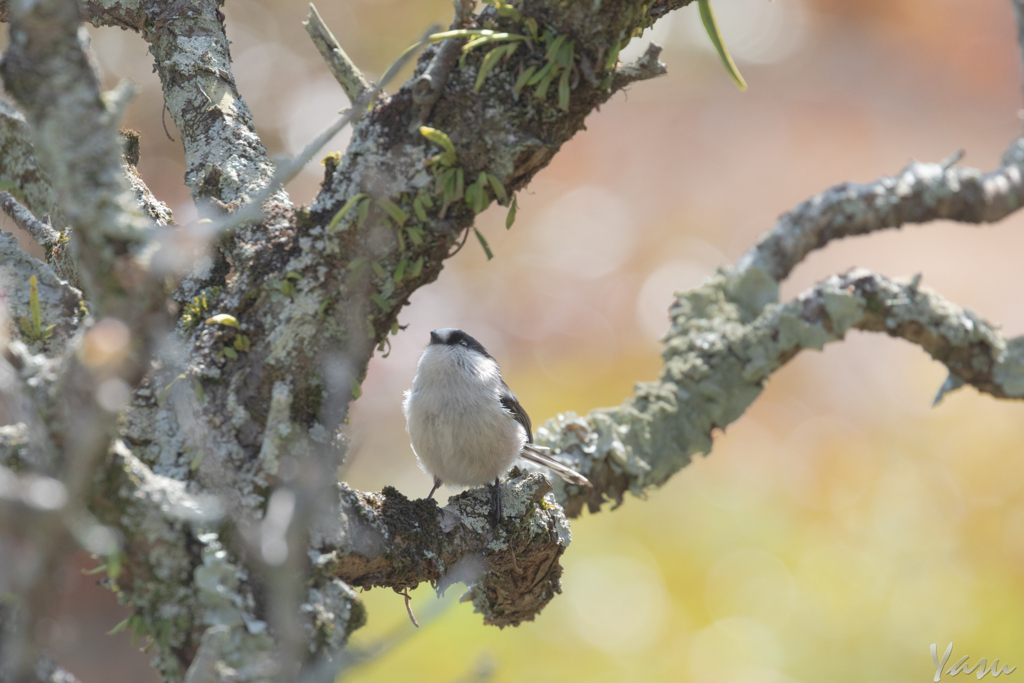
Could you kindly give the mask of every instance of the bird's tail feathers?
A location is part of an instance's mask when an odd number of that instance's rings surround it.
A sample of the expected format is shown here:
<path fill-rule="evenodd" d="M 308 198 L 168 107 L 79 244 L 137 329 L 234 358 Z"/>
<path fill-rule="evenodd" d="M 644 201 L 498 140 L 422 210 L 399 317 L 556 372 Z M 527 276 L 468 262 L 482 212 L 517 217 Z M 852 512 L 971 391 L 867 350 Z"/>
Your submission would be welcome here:
<path fill-rule="evenodd" d="M 521 457 L 536 464 L 550 469 L 565 481 L 573 484 L 588 487 L 592 487 L 591 483 L 582 475 L 543 452 L 539 452 L 542 449 L 547 452 L 547 448 L 527 444 L 521 453 Z"/>

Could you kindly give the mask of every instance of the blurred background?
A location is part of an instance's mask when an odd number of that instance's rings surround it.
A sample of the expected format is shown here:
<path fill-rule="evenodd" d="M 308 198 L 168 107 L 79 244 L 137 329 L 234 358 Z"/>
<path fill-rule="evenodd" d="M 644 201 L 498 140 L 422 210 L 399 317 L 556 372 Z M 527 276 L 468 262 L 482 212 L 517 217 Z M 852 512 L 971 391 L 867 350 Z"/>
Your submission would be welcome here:
<path fill-rule="evenodd" d="M 425 586 L 411 594 L 422 629 L 410 625 L 401 596 L 385 589 L 364 593 L 370 623 L 352 639 L 361 648 L 389 643 L 388 653 L 348 673 L 353 681 L 659 681 L 749 683 L 933 679 L 930 645 L 954 644 L 950 664 L 967 655 L 1024 667 L 1024 404 L 997 401 L 965 388 L 930 407 L 946 372 L 917 348 L 889 338 L 856 333 L 821 353 L 803 353 L 772 378 L 760 400 L 700 458 L 647 498 L 573 521 L 573 543 L 564 556 L 563 591 L 533 623 L 501 631 L 484 625 L 452 588 L 442 602 Z M 366 491 L 393 484 L 411 498 L 426 495 L 431 480 L 416 468 L 399 407 L 430 329 L 455 325 L 475 335 L 501 363 L 507 381 L 538 425 L 557 413 L 617 404 L 660 370 L 659 343 L 673 291 L 698 285 L 717 265 L 732 263 L 788 208 L 835 183 L 895 174 L 911 159 L 935 162 L 962 148 L 966 164 L 990 171 L 1021 128 L 1021 69 L 1011 2 L 998 0 L 717 0 L 714 6 L 726 41 L 750 88 L 741 94 L 727 77 L 701 27 L 695 5 L 672 14 L 628 48 L 635 56 L 652 40 L 664 46 L 669 75 L 633 86 L 604 106 L 519 198 L 518 222 L 506 233 L 502 208 L 491 208 L 477 222 L 496 255 L 490 263 L 472 238 L 433 284 L 414 295 L 388 358 L 375 357 L 350 425 L 357 446 L 342 476 Z M 808 258 L 781 288 L 786 299 L 830 275 L 858 265 L 893 276 L 923 273 L 923 283 L 1002 327 L 1007 337 L 1024 334 L 1024 213 L 991 228 L 934 223 L 833 244 Z M 257 129 L 273 155 L 293 155 L 348 104 L 299 24 L 308 10 L 300 0 L 232 0 L 224 7 L 239 89 L 254 113 Z M 82 556 L 69 571 L 62 616 L 52 625 L 51 648 L 84 683 L 157 680 L 128 634 L 103 635 L 129 613 L 79 570 L 94 563 Z M 127 77 L 140 89 L 124 124 L 142 131 L 141 175 L 184 223 L 195 218 L 185 186 L 182 144 L 170 141 L 161 126 L 161 89 L 142 40 L 118 29 L 90 29 L 108 88 Z M 431 22 L 450 22 L 449 0 L 337 0 L 318 9 L 355 62 L 373 78 Z M 296 204 L 311 201 L 323 171 L 315 162 L 288 187 Z M 323 152 L 345 149 L 346 132 Z"/>

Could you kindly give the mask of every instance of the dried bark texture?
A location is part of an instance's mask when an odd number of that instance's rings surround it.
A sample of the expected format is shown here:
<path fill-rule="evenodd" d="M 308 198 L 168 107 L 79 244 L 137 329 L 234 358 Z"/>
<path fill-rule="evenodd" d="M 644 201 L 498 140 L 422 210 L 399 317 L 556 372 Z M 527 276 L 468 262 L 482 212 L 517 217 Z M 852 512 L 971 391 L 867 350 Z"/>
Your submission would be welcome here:
<path fill-rule="evenodd" d="M 828 279 L 792 302 L 778 304 L 778 282 L 809 252 L 836 238 L 937 218 L 989 223 L 1019 206 L 1024 145 L 1016 140 L 1000 168 L 987 175 L 951 164 L 912 164 L 897 178 L 834 188 L 793 210 L 737 265 L 676 300 L 664 351 L 665 371 L 620 407 L 550 421 L 536 435 L 595 483 L 588 491 L 517 472 L 503 489 L 506 518 L 494 529 L 484 490 L 467 491 L 439 510 L 433 501 L 409 501 L 393 490 L 364 494 L 333 483 L 347 445 L 341 427 L 375 349 L 385 343 L 411 293 L 434 280 L 479 210 L 522 189 L 615 90 L 665 71 L 654 45 L 634 65 L 617 65 L 618 50 L 638 31 L 691 0 L 524 1 L 502 15 L 491 5 L 455 25 L 527 35 L 534 20 L 540 32 L 482 72 L 491 44 L 452 61 L 454 41 L 426 48 L 410 81 L 359 121 L 344 157 L 326 159 L 323 189 L 309 208 L 295 208 L 274 183 L 274 172 L 236 86 L 217 0 L 42 1 L 13 4 L 0 0 L 0 20 L 11 22 L 12 41 L 1 66 L 5 87 L 25 113 L 0 105 L 0 172 L 24 194 L 26 208 L 58 229 L 71 226 L 69 248 L 48 266 L 18 252 L 12 238 L 0 236 L 3 282 L 17 317 L 35 316 L 29 279 L 36 275 L 39 317 L 51 336 L 10 326 L 0 371 L 13 377 L 23 425 L 0 430 L 0 504 L 35 547 L 44 571 L 12 579 L 25 608 L 4 613 L 0 680 L 50 680 L 58 675 L 27 634 L 49 612 L 60 559 L 78 544 L 104 556 L 110 586 L 135 609 L 128 626 L 157 644 L 156 666 L 167 681 L 246 681 L 327 676 L 340 665 L 338 652 L 366 617 L 352 586 L 407 588 L 427 580 L 442 588 L 461 580 L 485 622 L 504 627 L 532 619 L 559 590 L 559 558 L 570 540 L 566 517 L 659 485 L 712 445 L 711 432 L 736 420 L 760 392 L 766 377 L 801 350 L 841 339 L 848 329 L 879 331 L 916 343 L 951 370 L 945 391 L 965 382 L 1002 399 L 1024 396 L 1024 342 L 1003 339 L 985 322 L 918 286 L 858 270 Z M 202 209 L 219 220 L 269 191 L 262 216 L 217 234 L 210 258 L 191 264 L 200 248 L 144 186 L 116 130 L 129 89 L 101 93 L 78 32 L 80 19 L 136 30 L 150 45 L 169 110 L 182 134 L 191 192 Z M 173 321 L 163 287 L 168 274 L 181 275 Z M 419 132 L 423 121 L 451 140 L 450 155 Z M 532 85 L 521 74 L 546 68 L 553 77 Z M 430 74 L 430 99 L 416 88 Z M 1013 0 L 1023 26 L 1024 5 Z"/>
<path fill-rule="evenodd" d="M 529 621 L 560 591 L 561 570 L 558 560 L 571 539 L 568 523 L 559 507 L 543 500 L 552 489 L 545 475 L 538 474 L 524 475 L 513 470 L 504 486 L 506 516 L 496 528 L 491 518 L 490 492 L 477 488 L 452 497 L 448 506 L 438 509 L 433 499 L 410 501 L 390 486 L 379 493 L 360 493 L 341 485 L 343 541 L 338 548 L 322 547 L 315 563 L 314 582 L 333 576 L 352 586 L 367 588 L 383 586 L 399 590 L 430 581 L 441 592 L 457 580 L 472 586 L 467 594 L 487 623 L 503 627 Z"/>

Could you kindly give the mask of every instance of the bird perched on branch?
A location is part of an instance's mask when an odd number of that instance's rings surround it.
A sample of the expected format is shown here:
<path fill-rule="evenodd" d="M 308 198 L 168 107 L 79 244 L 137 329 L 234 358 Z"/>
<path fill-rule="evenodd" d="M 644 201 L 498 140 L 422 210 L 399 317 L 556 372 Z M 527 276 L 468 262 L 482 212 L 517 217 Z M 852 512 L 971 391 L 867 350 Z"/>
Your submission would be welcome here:
<path fill-rule="evenodd" d="M 406 391 L 403 406 L 412 447 L 422 468 L 434 478 L 429 497 L 443 484 L 458 486 L 478 486 L 486 484 L 492 487 L 493 510 L 496 520 L 501 520 L 500 476 L 520 457 L 550 469 L 569 483 L 590 487 L 590 481 L 545 453 L 547 449 L 533 444 L 530 418 L 514 394 L 502 379 L 499 366 L 476 339 L 456 328 L 445 328 L 430 332 L 430 342 L 419 360 L 412 388 Z"/>

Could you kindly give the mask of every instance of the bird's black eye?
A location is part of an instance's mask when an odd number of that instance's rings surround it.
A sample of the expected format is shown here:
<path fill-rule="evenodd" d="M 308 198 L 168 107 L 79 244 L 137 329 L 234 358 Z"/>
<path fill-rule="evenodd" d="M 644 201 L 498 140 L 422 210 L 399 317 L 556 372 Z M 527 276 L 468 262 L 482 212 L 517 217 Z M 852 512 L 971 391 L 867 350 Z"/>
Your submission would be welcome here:
<path fill-rule="evenodd" d="M 464 340 L 463 340 L 458 343 L 462 346 L 468 347 L 468 343 Z"/>

